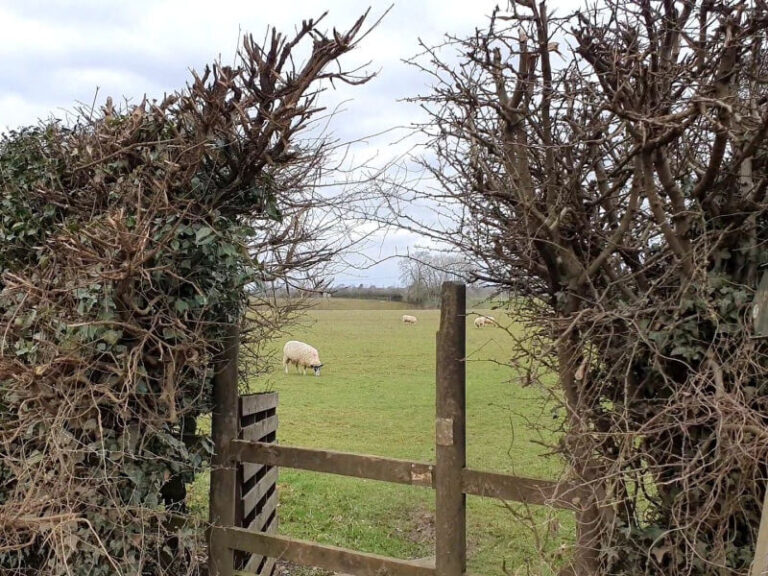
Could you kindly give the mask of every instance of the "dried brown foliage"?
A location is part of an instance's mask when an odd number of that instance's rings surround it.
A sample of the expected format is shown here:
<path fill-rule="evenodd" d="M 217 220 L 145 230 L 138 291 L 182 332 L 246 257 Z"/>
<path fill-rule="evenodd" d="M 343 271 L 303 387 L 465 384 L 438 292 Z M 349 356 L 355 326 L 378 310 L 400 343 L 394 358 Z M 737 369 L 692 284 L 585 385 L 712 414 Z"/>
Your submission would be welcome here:
<path fill-rule="evenodd" d="M 109 99 L 99 114 L 83 111 L 71 126 L 51 124 L 7 134 L 0 142 L 0 460 L 0 571 L 4 574 L 185 574 L 199 571 L 199 530 L 184 513 L 184 486 L 208 456 L 195 429 L 196 416 L 210 409 L 211 383 L 222 325 L 243 322 L 249 309 L 249 341 L 257 346 L 279 330 L 290 310 L 270 297 L 270 285 L 278 280 L 290 284 L 311 275 L 339 249 L 338 230 L 331 235 L 331 213 L 344 203 L 340 197 L 318 193 L 313 186 L 332 143 L 308 128 L 323 113 L 317 99 L 325 81 L 362 82 L 369 77 L 340 69 L 336 62 L 362 39 L 364 15 L 348 31 L 323 34 L 316 21 L 305 21 L 292 39 L 271 31 L 263 46 L 247 36 L 235 66 L 211 65 L 185 89 L 158 102 L 148 101 L 118 111 Z M 305 62 L 297 67 L 295 51 L 307 45 Z"/>
<path fill-rule="evenodd" d="M 768 391 L 766 342 L 752 337 L 749 314 L 760 265 L 768 259 L 766 215 L 768 176 L 768 90 L 766 72 L 768 8 L 763 1 L 606 1 L 564 18 L 552 17 L 545 2 L 516 0 L 493 14 L 488 25 L 470 38 L 449 38 L 445 46 L 428 49 L 414 62 L 433 78 L 434 91 L 417 99 L 432 117 L 423 128 L 431 155 L 422 163 L 439 185 L 428 193 L 401 183 L 390 199 L 402 225 L 425 232 L 473 258 L 477 278 L 524 296 L 531 327 L 525 349 L 543 352 L 532 360 L 555 369 L 567 416 L 565 441 L 558 448 L 568 462 L 568 475 L 592 489 L 593 497 L 582 504 L 572 570 L 578 574 L 745 574 L 751 561 L 766 481 Z M 442 216 L 439 226 L 397 206 L 437 201 Z"/>

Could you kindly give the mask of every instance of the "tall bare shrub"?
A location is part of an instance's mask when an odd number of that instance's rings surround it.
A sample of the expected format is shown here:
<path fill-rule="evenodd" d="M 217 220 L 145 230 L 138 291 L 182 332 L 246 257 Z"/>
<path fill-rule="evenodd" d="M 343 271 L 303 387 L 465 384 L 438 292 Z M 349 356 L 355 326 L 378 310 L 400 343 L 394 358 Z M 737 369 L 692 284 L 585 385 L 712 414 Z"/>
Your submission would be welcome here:
<path fill-rule="evenodd" d="M 562 451 L 569 476 L 590 489 L 593 497 L 581 502 L 572 571 L 578 574 L 745 574 L 751 561 L 766 480 L 768 391 L 766 343 L 753 338 L 748 315 L 760 264 L 768 260 L 767 191 L 768 181 L 768 105 L 766 33 L 768 10 L 764 2 L 610 0 L 557 19 L 542 1 L 518 0 L 494 12 L 487 25 L 468 38 L 452 38 L 413 61 L 430 76 L 434 89 L 417 100 L 431 117 L 422 128 L 428 151 L 421 163 L 438 184 L 435 189 L 409 188 L 405 180 L 391 190 L 390 202 L 401 225 L 421 231 L 472 257 L 477 278 L 523 295 L 533 337 L 550 352 L 533 358 L 556 370 L 567 416 Z M 397 207 L 437 201 L 441 215 L 439 225 Z"/>

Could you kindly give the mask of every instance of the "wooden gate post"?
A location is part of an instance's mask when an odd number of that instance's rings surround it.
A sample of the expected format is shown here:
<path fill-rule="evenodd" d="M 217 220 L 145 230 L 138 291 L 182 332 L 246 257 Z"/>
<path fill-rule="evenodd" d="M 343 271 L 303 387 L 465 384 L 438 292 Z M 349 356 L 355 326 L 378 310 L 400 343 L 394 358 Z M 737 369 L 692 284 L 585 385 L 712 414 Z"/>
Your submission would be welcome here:
<path fill-rule="evenodd" d="M 436 378 L 436 464 L 435 468 L 436 510 L 436 576 L 462 576 L 466 568 L 466 498 L 462 488 L 462 472 L 466 464 L 465 387 L 466 290 L 464 284 L 446 281 L 442 287 L 442 296 L 440 326 L 437 337 Z"/>
<path fill-rule="evenodd" d="M 212 436 L 214 451 L 211 466 L 211 477 L 209 507 L 209 519 L 212 525 L 231 527 L 235 525 L 235 500 L 237 480 L 237 466 L 229 456 L 231 441 L 237 439 L 239 422 L 238 379 L 238 369 L 237 364 L 239 341 L 239 333 L 236 324 L 228 327 L 225 333 L 221 357 L 217 361 L 213 385 Z M 216 531 L 211 531 L 209 541 L 209 576 L 232 576 L 234 569 L 234 553 L 225 542 L 216 537 Z"/>

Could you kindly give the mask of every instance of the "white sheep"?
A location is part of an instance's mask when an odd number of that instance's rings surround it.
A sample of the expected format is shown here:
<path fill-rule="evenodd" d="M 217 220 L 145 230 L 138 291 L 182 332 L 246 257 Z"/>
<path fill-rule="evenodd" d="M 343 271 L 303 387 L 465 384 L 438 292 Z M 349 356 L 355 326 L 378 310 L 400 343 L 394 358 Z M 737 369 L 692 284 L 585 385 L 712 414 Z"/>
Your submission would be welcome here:
<path fill-rule="evenodd" d="M 496 323 L 495 319 L 491 316 L 479 316 L 474 320 L 474 324 L 476 328 L 480 328 L 489 325 L 495 325 Z"/>
<path fill-rule="evenodd" d="M 402 315 L 402 322 L 406 324 L 416 324 L 418 319 L 414 316 L 410 315 Z"/>
<path fill-rule="evenodd" d="M 311 367 L 314 371 L 315 376 L 320 376 L 320 369 L 323 365 L 319 358 L 319 353 L 315 348 L 305 343 L 297 341 L 289 341 L 284 345 L 283 352 L 283 366 L 287 375 L 289 364 L 296 364 L 297 372 L 300 366 L 303 370 L 303 374 L 306 375 L 306 368 Z"/>

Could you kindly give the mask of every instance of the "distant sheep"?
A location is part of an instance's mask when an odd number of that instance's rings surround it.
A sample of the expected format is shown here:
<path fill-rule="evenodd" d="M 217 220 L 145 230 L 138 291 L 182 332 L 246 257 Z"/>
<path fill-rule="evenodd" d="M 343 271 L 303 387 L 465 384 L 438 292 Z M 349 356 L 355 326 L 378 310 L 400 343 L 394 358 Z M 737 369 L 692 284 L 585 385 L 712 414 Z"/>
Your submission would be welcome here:
<path fill-rule="evenodd" d="M 414 316 L 410 315 L 402 315 L 402 322 L 405 324 L 416 324 L 418 319 Z"/>
<path fill-rule="evenodd" d="M 491 316 L 479 316 L 474 320 L 474 324 L 476 328 L 480 328 L 489 325 L 495 325 L 496 323 L 495 319 Z"/>
<path fill-rule="evenodd" d="M 303 374 L 306 375 L 306 368 L 311 367 L 314 371 L 315 376 L 320 376 L 320 369 L 323 365 L 320 360 L 318 351 L 313 347 L 305 343 L 297 341 L 289 341 L 284 345 L 283 352 L 283 366 L 287 375 L 289 364 L 296 364 L 297 372 L 300 366 L 303 370 Z"/>

